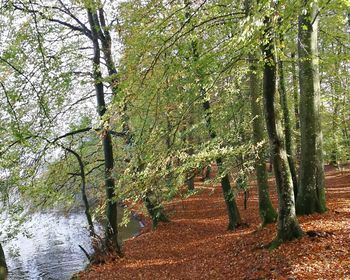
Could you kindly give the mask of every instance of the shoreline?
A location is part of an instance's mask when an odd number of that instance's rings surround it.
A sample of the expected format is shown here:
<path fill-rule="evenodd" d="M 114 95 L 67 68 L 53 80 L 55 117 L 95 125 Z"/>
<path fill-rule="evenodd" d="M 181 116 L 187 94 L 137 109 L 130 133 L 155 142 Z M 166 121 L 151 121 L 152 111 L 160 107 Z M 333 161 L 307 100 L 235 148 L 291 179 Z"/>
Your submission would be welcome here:
<path fill-rule="evenodd" d="M 165 208 L 169 214 L 171 222 L 166 224 L 160 224 L 156 230 L 147 230 L 146 226 L 141 234 L 124 242 L 124 258 L 115 260 L 102 265 L 93 266 L 78 274 L 81 280 L 110 279 L 250 279 L 287 279 L 288 277 L 296 279 L 343 279 L 350 275 L 350 250 L 344 248 L 344 244 L 350 244 L 350 205 L 350 182 L 350 170 L 340 171 L 333 169 L 326 172 L 327 198 L 328 213 L 297 217 L 305 233 L 311 231 L 331 233 L 324 236 L 311 237 L 307 233 L 300 239 L 282 244 L 278 249 L 270 251 L 263 249 L 263 245 L 267 244 L 274 238 L 276 231 L 274 223 L 261 229 L 258 215 L 256 185 L 250 182 L 250 196 L 247 210 L 243 210 L 243 196 L 239 194 L 237 201 L 243 220 L 249 226 L 232 231 L 226 231 L 227 221 L 225 207 L 220 189 L 216 186 L 213 192 L 196 181 L 196 187 L 202 187 L 203 191 L 184 200 L 178 199 L 166 204 Z M 269 181 L 271 195 L 275 208 L 277 203 L 272 177 Z M 325 269 L 330 265 L 338 269 Z"/>

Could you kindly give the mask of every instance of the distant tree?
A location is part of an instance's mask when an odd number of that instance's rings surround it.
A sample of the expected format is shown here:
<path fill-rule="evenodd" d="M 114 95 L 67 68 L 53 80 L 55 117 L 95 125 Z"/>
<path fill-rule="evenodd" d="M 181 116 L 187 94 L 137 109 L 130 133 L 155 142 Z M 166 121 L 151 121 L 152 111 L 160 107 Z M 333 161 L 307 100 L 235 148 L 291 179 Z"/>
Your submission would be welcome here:
<path fill-rule="evenodd" d="M 228 225 L 228 229 L 232 230 L 238 227 L 242 223 L 238 207 L 235 200 L 235 196 L 232 188 L 228 173 L 226 172 L 220 180 L 221 186 L 223 193 L 225 204 L 226 204 L 229 221 Z M 198 68 L 195 73 L 198 83 L 199 96 L 200 96 L 202 100 L 203 114 L 207 129 L 210 139 L 214 141 L 217 137 L 217 133 L 214 128 L 212 122 L 212 111 L 210 101 L 206 95 L 206 91 L 203 85 L 202 71 Z M 192 60 L 195 65 L 198 61 L 200 54 L 198 48 L 198 42 L 192 40 L 191 44 Z M 223 159 L 224 158 L 220 157 L 215 158 L 219 173 L 223 173 Z M 191 1 L 185 0 L 185 6 L 191 5 Z M 187 18 L 189 18 L 189 14 L 187 14 Z"/>

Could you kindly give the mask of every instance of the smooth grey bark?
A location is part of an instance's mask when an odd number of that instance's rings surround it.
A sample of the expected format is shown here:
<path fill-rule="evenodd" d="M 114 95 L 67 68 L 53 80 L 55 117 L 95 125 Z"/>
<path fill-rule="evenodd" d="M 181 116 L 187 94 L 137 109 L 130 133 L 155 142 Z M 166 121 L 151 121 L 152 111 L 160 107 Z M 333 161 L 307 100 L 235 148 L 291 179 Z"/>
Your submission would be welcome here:
<path fill-rule="evenodd" d="M 341 115 L 342 123 L 342 128 L 343 140 L 348 150 L 348 156 L 350 156 L 350 143 L 349 130 L 348 126 L 347 117 L 346 111 L 343 110 Z M 347 103 L 347 99 L 345 95 L 344 95 L 342 99 L 343 107 Z"/>
<path fill-rule="evenodd" d="M 293 96 L 294 116 L 294 124 L 295 134 L 294 132 L 295 138 L 294 136 L 295 142 L 295 158 L 298 163 L 300 160 L 300 148 L 301 150 L 300 143 L 300 123 L 299 102 L 299 96 L 298 77 L 296 65 L 296 57 L 294 52 L 292 53 L 291 54 L 292 82 Z"/>
<path fill-rule="evenodd" d="M 335 97 L 336 91 L 335 87 L 333 83 L 331 83 L 331 88 L 333 92 L 332 101 L 332 133 L 333 143 L 331 152 L 330 157 L 330 164 L 336 167 L 338 166 L 338 141 L 337 136 L 338 124 L 337 117 L 338 119 L 338 115 L 339 99 L 338 101 Z"/>
<path fill-rule="evenodd" d="M 282 242 L 298 238 L 302 235 L 302 231 L 297 220 L 295 209 L 293 186 L 285 145 L 281 121 L 281 114 L 279 106 L 279 99 L 276 78 L 276 60 L 273 51 L 274 45 L 272 31 L 270 25 L 270 19 L 266 18 L 264 22 L 265 26 L 265 35 L 263 47 L 264 59 L 264 69 L 263 90 L 265 109 L 266 124 L 268 132 L 270 144 L 271 154 L 273 160 L 273 164 L 277 189 L 279 207 L 278 211 L 277 237 L 271 245 L 273 247 L 277 246 Z"/>
<path fill-rule="evenodd" d="M 115 183 L 112 174 L 114 163 L 112 141 L 110 133 L 107 128 L 102 134 L 102 140 L 104 156 L 105 170 L 105 175 L 106 205 L 106 212 L 105 239 L 105 243 L 107 250 L 115 251 L 120 254 L 121 250 L 118 241 L 117 214 L 117 203 L 115 197 Z M 98 113 L 101 118 L 105 115 L 106 109 L 104 89 L 102 75 L 100 67 L 101 67 L 101 51 L 98 39 L 98 32 L 94 14 L 92 11 L 88 10 L 88 17 L 91 30 L 94 54 L 93 59 L 93 74 L 95 85 L 95 89 L 97 100 L 97 109 Z"/>
<path fill-rule="evenodd" d="M 275 222 L 277 219 L 277 214 L 271 203 L 269 192 L 268 180 L 268 176 L 265 163 L 264 153 L 264 149 L 259 149 L 255 163 L 256 176 L 257 180 L 257 185 L 259 197 L 259 213 L 261 220 L 263 226 Z M 263 121 L 264 117 L 261 101 L 259 94 L 260 89 L 259 84 L 259 79 L 257 73 L 257 67 L 255 63 L 255 59 L 251 54 L 249 61 L 250 66 L 249 81 L 250 98 L 251 106 L 251 110 L 253 118 L 253 141 L 256 146 L 260 143 L 264 142 L 264 125 Z"/>
<path fill-rule="evenodd" d="M 265 141 L 264 136 L 264 115 L 261 102 L 261 95 L 259 83 L 258 70 L 256 62 L 256 58 L 253 54 L 249 54 L 249 80 L 250 102 L 251 111 L 253 119 L 253 141 L 255 146 Z M 277 214 L 271 202 L 269 193 L 268 178 L 265 161 L 264 150 L 259 148 L 255 162 L 255 166 L 259 203 L 259 213 L 262 224 L 262 226 L 275 222 L 277 219 Z M 247 17 L 251 15 L 255 2 L 251 0 L 245 0 L 244 4 L 245 6 L 245 13 Z"/>
<path fill-rule="evenodd" d="M 0 280 L 6 280 L 7 278 L 8 271 L 6 262 L 5 257 L 5 256 L 1 243 L 0 244 Z"/>
<path fill-rule="evenodd" d="M 298 189 L 298 182 L 295 162 L 294 158 L 295 158 L 294 154 L 292 132 L 289 108 L 288 107 L 288 99 L 286 90 L 285 85 L 284 71 L 283 62 L 279 60 L 278 62 L 279 84 L 280 95 L 280 99 L 283 115 L 284 132 L 286 149 L 288 161 L 292 178 L 293 184 L 294 196 L 296 200 Z"/>
<path fill-rule="evenodd" d="M 318 14 L 318 6 L 314 2 L 311 8 L 307 1 L 304 1 L 304 9 L 306 13 L 299 16 L 298 46 L 299 58 L 299 76 L 300 98 L 300 117 L 301 139 L 300 179 L 300 183 L 296 205 L 298 214 L 310 214 L 316 212 L 322 213 L 326 211 L 324 171 L 322 148 L 322 136 L 320 114 L 320 89 L 317 42 L 318 24 L 319 19 Z"/>
<path fill-rule="evenodd" d="M 297 132 L 298 133 L 300 128 L 299 109 L 299 96 L 298 81 L 296 65 L 295 60 L 296 60 L 294 51 L 291 55 L 292 65 L 291 63 L 292 69 L 292 77 L 293 91 L 294 111 L 295 125 L 295 129 Z M 296 141 L 297 143 L 298 144 L 300 140 L 298 136 Z"/>

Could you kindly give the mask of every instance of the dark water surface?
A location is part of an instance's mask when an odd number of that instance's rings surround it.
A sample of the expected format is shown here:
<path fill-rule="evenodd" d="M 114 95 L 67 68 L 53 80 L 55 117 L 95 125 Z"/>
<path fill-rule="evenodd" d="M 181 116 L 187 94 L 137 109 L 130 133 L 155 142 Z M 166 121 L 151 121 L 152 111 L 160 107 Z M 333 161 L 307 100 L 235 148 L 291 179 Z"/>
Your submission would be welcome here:
<path fill-rule="evenodd" d="M 4 245 L 9 271 L 9 280 L 66 280 L 71 278 L 72 274 L 83 269 L 88 263 L 86 258 L 78 245 L 83 246 L 89 253 L 91 250 L 90 239 L 86 225 L 86 218 L 83 212 L 69 214 L 68 217 L 58 213 L 40 213 L 34 214 L 32 220 L 25 223 L 24 227 L 30 236 L 28 237 L 21 235 L 14 239 Z M 136 219 L 132 219 L 127 227 L 120 227 L 120 236 L 122 240 L 129 238 L 137 234 L 140 229 L 140 224 Z M 121 207 L 119 213 L 123 212 Z"/>

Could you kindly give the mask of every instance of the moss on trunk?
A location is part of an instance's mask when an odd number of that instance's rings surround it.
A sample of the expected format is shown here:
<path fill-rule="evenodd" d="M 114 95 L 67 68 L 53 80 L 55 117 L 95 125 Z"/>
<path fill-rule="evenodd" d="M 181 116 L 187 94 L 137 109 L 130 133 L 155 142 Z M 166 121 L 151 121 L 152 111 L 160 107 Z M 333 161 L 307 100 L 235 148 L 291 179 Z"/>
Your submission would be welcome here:
<path fill-rule="evenodd" d="M 281 121 L 281 114 L 279 106 L 279 99 L 276 80 L 276 62 L 273 50 L 274 45 L 272 33 L 270 26 L 270 19 L 266 17 L 265 22 L 266 29 L 265 30 L 266 42 L 263 46 L 264 58 L 264 75 L 263 88 L 266 116 L 266 124 L 270 141 L 271 155 L 273 160 L 273 164 L 277 189 L 279 209 L 277 232 L 276 242 L 278 243 L 298 238 L 302 235 L 302 231 L 298 223 L 295 212 L 295 205 L 292 179 L 286 152 L 285 147 Z"/>
<path fill-rule="evenodd" d="M 320 114 L 320 86 L 318 64 L 317 37 L 318 21 L 318 8 L 316 4 L 311 7 L 305 2 L 305 9 L 308 13 L 300 15 L 299 20 L 298 49 L 299 55 L 299 72 L 300 94 L 300 117 L 301 139 L 300 185 L 298 193 L 296 206 L 298 214 L 310 214 L 316 212 L 322 213 L 326 211 L 326 207 L 323 164 L 322 145 L 322 136 Z"/>
<path fill-rule="evenodd" d="M 265 163 L 264 154 L 264 150 L 260 149 L 258 152 L 255 164 L 257 183 L 259 198 L 259 212 L 261 220 L 263 226 L 271 223 L 275 222 L 277 218 L 277 214 L 275 210 L 272 205 L 269 194 L 268 179 Z M 257 68 L 254 62 L 254 57 L 250 55 L 250 75 L 249 82 L 250 92 L 251 108 L 253 119 L 253 135 L 254 145 L 258 145 L 264 141 L 264 136 L 263 113 L 258 92 L 259 92 L 258 78 L 257 73 Z"/>
<path fill-rule="evenodd" d="M 293 184 L 294 196 L 296 200 L 298 189 L 298 182 L 296 169 L 294 157 L 294 153 L 292 136 L 292 132 L 290 116 L 288 105 L 288 99 L 286 90 L 285 85 L 283 62 L 279 60 L 278 64 L 279 82 L 280 98 L 283 115 L 284 127 L 285 144 L 287 155 L 290 170 L 292 178 Z"/>

